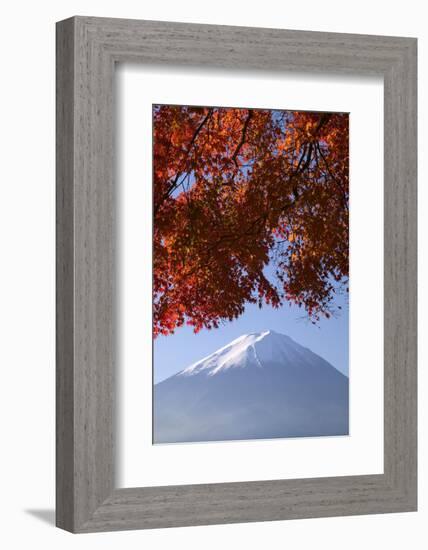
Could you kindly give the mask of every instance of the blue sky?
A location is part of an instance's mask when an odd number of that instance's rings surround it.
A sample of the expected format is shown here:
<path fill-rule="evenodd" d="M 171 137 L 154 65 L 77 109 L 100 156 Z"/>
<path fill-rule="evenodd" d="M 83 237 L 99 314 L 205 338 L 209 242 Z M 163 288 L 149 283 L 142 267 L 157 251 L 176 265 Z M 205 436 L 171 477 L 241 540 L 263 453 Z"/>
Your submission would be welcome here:
<path fill-rule="evenodd" d="M 271 329 L 289 336 L 302 345 L 310 349 L 328 361 L 339 370 L 348 375 L 348 359 L 349 337 L 348 306 L 345 298 L 338 296 L 333 304 L 343 306 L 337 318 L 324 319 L 315 326 L 307 318 L 304 310 L 294 306 L 290 307 L 286 305 L 277 309 L 265 305 L 261 310 L 256 305 L 248 304 L 244 314 L 232 322 L 228 322 L 217 329 L 209 330 L 204 329 L 195 335 L 191 327 L 184 326 L 176 330 L 175 334 L 167 336 L 159 336 L 154 342 L 154 384 L 172 375 L 228 343 L 243 334 Z"/>

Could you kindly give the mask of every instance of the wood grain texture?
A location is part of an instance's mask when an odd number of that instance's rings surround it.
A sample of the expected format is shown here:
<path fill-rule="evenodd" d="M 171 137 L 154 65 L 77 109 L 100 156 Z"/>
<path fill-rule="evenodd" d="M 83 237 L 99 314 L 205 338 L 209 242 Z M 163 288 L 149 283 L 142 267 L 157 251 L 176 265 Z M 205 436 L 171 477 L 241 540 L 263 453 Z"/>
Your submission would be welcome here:
<path fill-rule="evenodd" d="M 72 531 L 74 524 L 74 438 L 73 433 L 74 411 L 74 351 L 73 346 L 74 324 L 73 306 L 74 286 L 73 274 L 74 258 L 73 228 L 74 224 L 74 187 L 73 183 L 74 175 L 74 56 L 74 24 L 59 24 L 56 45 L 56 59 L 57 63 L 56 80 L 57 107 L 56 112 L 56 287 L 56 464 L 56 521 L 58 526 Z"/>
<path fill-rule="evenodd" d="M 408 38 L 356 35 L 97 18 L 75 17 L 57 24 L 57 525 L 72 532 L 84 532 L 288 519 L 295 518 L 409 511 L 416 510 L 417 481 L 416 420 L 416 39 Z M 122 489 L 114 488 L 115 431 L 114 412 L 115 384 L 115 206 L 113 104 L 115 62 L 192 66 L 205 70 L 287 71 L 334 72 L 342 74 L 383 75 L 385 87 L 385 314 L 384 475 Z"/>

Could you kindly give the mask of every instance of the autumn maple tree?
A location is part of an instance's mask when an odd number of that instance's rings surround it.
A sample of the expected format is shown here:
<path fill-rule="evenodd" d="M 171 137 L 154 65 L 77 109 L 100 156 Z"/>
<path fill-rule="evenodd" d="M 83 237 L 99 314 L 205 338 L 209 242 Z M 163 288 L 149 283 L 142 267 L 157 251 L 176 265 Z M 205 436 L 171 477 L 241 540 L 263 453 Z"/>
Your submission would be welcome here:
<path fill-rule="evenodd" d="M 186 322 L 196 330 L 218 327 L 222 321 L 231 320 L 242 314 L 247 303 L 267 304 L 276 307 L 292 302 L 305 309 L 309 318 L 314 322 L 334 312 L 332 306 L 335 293 L 348 290 L 348 206 L 349 202 L 348 169 L 348 114 L 172 106 L 161 105 L 153 107 L 154 148 L 153 167 L 154 203 L 154 252 L 153 301 L 154 335 L 171 333 Z"/>

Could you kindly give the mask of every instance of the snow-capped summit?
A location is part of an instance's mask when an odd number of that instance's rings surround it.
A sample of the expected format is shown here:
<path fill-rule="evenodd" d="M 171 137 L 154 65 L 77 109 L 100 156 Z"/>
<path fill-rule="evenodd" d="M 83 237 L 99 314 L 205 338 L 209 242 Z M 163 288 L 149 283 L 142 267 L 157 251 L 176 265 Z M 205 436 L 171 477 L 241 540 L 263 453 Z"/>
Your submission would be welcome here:
<path fill-rule="evenodd" d="M 271 330 L 267 331 L 242 335 L 225 346 L 219 349 L 210 355 L 191 365 L 178 374 L 186 376 L 198 374 L 204 371 L 207 375 L 212 376 L 230 368 L 245 367 L 249 367 L 253 366 L 263 368 L 263 364 L 273 361 L 286 361 L 297 349 L 297 344 L 289 337 Z"/>
<path fill-rule="evenodd" d="M 245 334 L 173 376 L 154 386 L 154 443 L 311 436 L 348 434 L 348 378 L 323 359 L 287 336 L 271 330 L 261 332 Z"/>

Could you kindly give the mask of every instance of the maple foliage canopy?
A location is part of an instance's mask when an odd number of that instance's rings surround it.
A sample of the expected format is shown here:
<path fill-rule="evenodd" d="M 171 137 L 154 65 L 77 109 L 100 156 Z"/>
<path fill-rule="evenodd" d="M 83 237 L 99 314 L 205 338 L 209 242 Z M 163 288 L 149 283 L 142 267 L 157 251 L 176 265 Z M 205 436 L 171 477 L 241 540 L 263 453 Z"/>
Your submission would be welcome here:
<path fill-rule="evenodd" d="M 268 304 L 276 308 L 290 302 L 304 308 L 312 322 L 331 315 L 334 295 L 340 289 L 348 289 L 348 211 L 349 197 L 348 174 L 349 155 L 348 142 L 348 115 L 230 108 L 210 108 L 158 105 L 153 108 L 154 137 L 153 168 L 154 187 L 153 336 L 173 333 L 176 328 L 186 323 L 198 331 L 202 328 L 216 328 L 222 321 L 235 319 L 244 312 L 246 303 Z"/>

